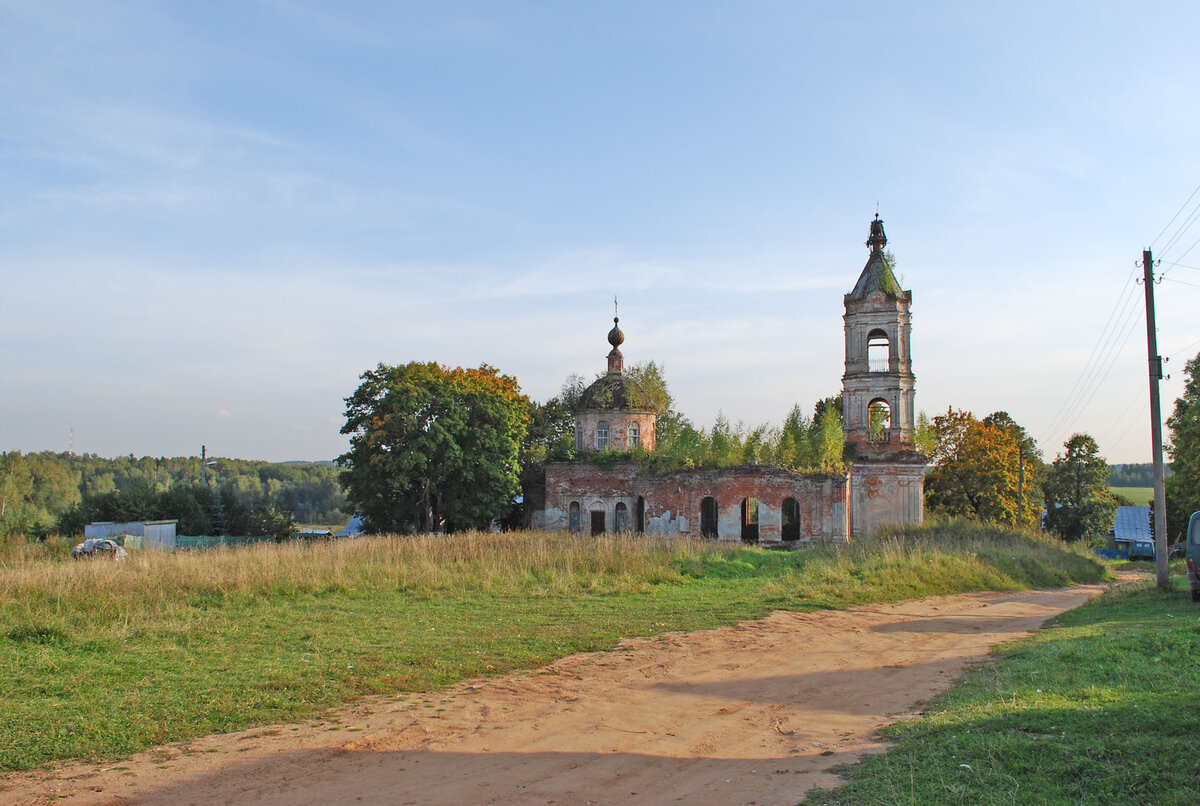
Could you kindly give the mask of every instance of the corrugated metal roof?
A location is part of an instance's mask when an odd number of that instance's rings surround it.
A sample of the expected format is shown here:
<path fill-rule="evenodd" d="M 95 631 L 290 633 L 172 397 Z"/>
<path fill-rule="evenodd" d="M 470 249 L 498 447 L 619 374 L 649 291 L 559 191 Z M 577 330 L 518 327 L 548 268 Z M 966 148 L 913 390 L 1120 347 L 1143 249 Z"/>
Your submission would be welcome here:
<path fill-rule="evenodd" d="M 1116 510 L 1113 531 L 1115 541 L 1148 540 L 1152 539 L 1150 527 L 1150 506 L 1119 506 Z"/>

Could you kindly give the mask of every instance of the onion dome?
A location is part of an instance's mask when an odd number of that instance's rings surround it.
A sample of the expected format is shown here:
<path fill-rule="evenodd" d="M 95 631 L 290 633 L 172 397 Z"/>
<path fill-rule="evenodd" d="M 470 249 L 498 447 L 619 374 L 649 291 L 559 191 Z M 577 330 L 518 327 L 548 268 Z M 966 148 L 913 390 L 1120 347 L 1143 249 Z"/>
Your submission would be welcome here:
<path fill-rule="evenodd" d="M 614 326 L 607 336 L 608 341 L 616 351 L 624 341 L 625 337 L 623 333 L 619 328 L 619 317 L 614 317 Z"/>

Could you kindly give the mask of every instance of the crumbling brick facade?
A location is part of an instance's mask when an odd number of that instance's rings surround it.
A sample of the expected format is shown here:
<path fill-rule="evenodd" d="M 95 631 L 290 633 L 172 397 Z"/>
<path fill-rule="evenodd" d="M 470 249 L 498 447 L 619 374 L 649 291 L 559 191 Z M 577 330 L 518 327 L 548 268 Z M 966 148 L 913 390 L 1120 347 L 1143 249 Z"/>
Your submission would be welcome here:
<path fill-rule="evenodd" d="M 747 466 L 656 474 L 644 472 L 635 461 L 617 461 L 604 466 L 590 461 L 551 463 L 546 469 L 542 528 L 552 531 L 595 532 L 643 532 L 647 534 L 737 541 L 742 540 L 770 544 L 846 541 L 848 533 L 848 477 L 837 474 L 801 474 L 775 467 Z"/>
<path fill-rule="evenodd" d="M 913 447 L 915 382 L 910 357 L 911 292 L 901 289 L 889 265 L 883 223 L 877 215 L 870 228 L 870 256 L 853 290 L 845 296 L 845 369 L 842 399 L 846 474 L 802 474 L 774 467 L 748 466 L 651 474 L 633 460 L 580 461 L 547 465 L 544 488 L 526 493 L 530 527 L 584 533 L 627 532 L 792 545 L 843 541 L 891 525 L 915 524 L 923 521 L 923 485 L 927 459 Z M 607 372 L 584 391 L 575 412 L 576 445 L 579 455 L 628 450 L 636 444 L 652 452 L 656 439 L 656 414 L 640 407 L 627 382 L 620 346 L 625 338 L 614 318 Z"/>

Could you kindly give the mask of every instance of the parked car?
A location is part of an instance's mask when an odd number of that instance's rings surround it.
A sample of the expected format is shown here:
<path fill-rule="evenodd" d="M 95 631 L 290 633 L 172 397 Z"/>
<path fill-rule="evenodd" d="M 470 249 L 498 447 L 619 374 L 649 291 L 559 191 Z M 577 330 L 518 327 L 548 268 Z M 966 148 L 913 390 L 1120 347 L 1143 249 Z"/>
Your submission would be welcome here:
<path fill-rule="evenodd" d="M 1187 531 L 1185 553 L 1188 580 L 1192 601 L 1200 601 L 1200 511 L 1191 514 Z"/>
<path fill-rule="evenodd" d="M 1155 549 L 1154 542 L 1150 540 L 1137 540 L 1130 542 L 1128 550 L 1128 560 L 1143 559 L 1155 559 Z"/>
<path fill-rule="evenodd" d="M 88 538 L 73 548 L 72 555 L 74 559 L 110 558 L 114 560 L 124 560 L 128 555 L 126 550 L 111 539 L 103 538 Z"/>

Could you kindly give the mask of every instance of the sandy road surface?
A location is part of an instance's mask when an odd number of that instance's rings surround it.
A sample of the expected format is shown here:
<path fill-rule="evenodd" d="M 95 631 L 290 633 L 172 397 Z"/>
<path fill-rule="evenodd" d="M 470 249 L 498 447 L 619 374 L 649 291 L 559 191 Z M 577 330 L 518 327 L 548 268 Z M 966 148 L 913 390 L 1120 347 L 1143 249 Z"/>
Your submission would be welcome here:
<path fill-rule="evenodd" d="M 347 803 L 400 804 L 795 804 L 812 786 L 833 786 L 837 779 L 826 770 L 881 747 L 875 731 L 950 685 L 969 662 L 985 657 L 992 646 L 1033 630 L 1050 617 L 1101 592 L 1103 585 L 1059 590 L 953 596 L 808 614 L 780 612 L 730 628 L 625 641 L 616 651 L 572 656 L 536 671 L 467 682 L 448 690 L 397 701 L 372 700 L 318 722 L 260 728 L 157 748 L 128 760 L 100 765 L 81 764 L 0 779 L 0 804 L 258 804 L 265 806 Z"/>

